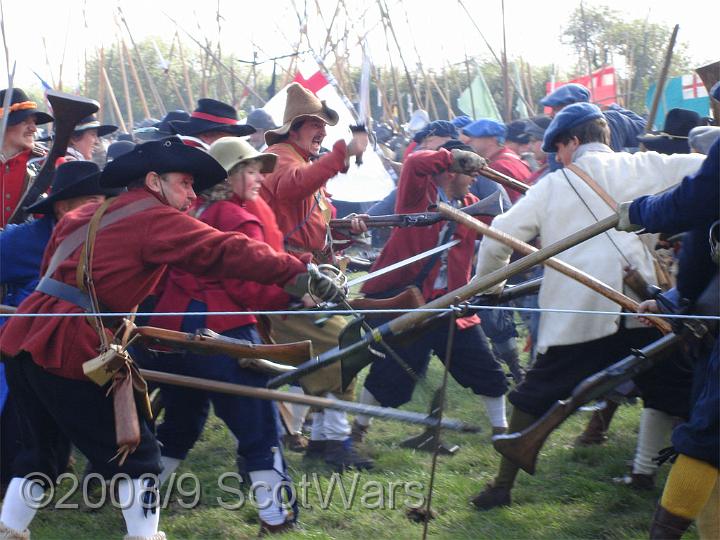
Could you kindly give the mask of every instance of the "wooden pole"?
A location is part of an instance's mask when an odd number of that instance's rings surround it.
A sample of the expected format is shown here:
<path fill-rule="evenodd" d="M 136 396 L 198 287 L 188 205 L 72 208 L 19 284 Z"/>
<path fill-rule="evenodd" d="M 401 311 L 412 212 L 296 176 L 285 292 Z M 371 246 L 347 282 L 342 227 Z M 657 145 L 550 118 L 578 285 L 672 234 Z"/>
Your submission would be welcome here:
<path fill-rule="evenodd" d="M 400 57 L 404 70 L 409 89 L 412 94 L 416 104 L 419 106 L 421 102 L 406 63 L 398 40 L 391 20 L 389 16 L 387 5 L 383 0 L 377 0 L 380 7 L 381 14 L 386 20 L 388 28 L 389 28 Z"/>
<path fill-rule="evenodd" d="M 54 76 L 49 59 L 45 37 L 43 35 L 42 41 L 45 59 L 47 69 L 50 76 L 50 80 L 53 90 L 57 88 L 56 82 Z"/>
<path fill-rule="evenodd" d="M 475 28 L 481 37 L 493 57 L 498 65 L 502 68 L 502 61 L 498 57 L 489 43 L 482 32 L 480 28 L 473 18 L 468 10 L 462 0 L 458 0 L 458 2 L 461 7 L 465 12 L 468 18 Z M 529 109 L 531 105 L 526 101 L 525 97 L 520 92 L 521 98 Z M 511 78 L 508 82 L 515 87 L 515 83 Z"/>
<path fill-rule="evenodd" d="M 120 37 L 124 54 L 127 59 L 131 74 L 135 85 L 137 89 L 146 119 L 152 118 L 151 116 L 146 99 L 145 94 L 132 58 L 122 37 Z"/>
<path fill-rule="evenodd" d="M 102 74 L 105 84 L 107 87 L 109 96 L 116 116 L 120 124 L 120 127 L 124 133 L 129 133 L 127 128 L 118 103 L 113 89 L 110 82 L 106 69 L 103 66 L 102 70 Z"/>
<path fill-rule="evenodd" d="M 99 53 L 98 72 L 98 101 L 100 105 L 98 113 L 98 119 L 101 124 L 104 120 L 105 94 L 105 80 L 103 76 L 104 66 L 104 47 L 101 46 Z"/>
<path fill-rule="evenodd" d="M 184 55 L 181 40 L 178 34 L 178 50 L 183 70 L 183 76 L 185 84 L 189 106 L 186 110 L 187 112 L 194 105 L 195 101 L 192 90 L 192 87 L 190 82 L 188 66 Z"/>
<path fill-rule="evenodd" d="M 502 28 L 503 43 L 502 60 L 502 67 L 504 108 L 503 115 L 505 123 L 510 123 L 512 119 L 512 103 L 509 88 L 510 88 L 507 57 L 506 35 L 505 14 L 505 4 L 504 0 L 501 0 Z"/>
<path fill-rule="evenodd" d="M 476 115 L 475 103 L 474 98 L 474 94 L 472 86 L 473 81 L 471 78 L 470 72 L 469 61 L 466 53 L 465 58 L 465 65 L 468 83 L 468 88 L 470 93 L 472 112 L 470 116 L 475 119 Z"/>
<path fill-rule="evenodd" d="M 440 88 L 437 83 L 435 78 L 431 72 L 430 79 L 435 88 L 446 106 L 448 111 L 448 117 L 451 121 L 456 116 L 453 111 L 449 100 Z"/>
<path fill-rule="evenodd" d="M 636 301 L 618 291 L 591 275 L 569 264 L 554 257 L 543 260 L 544 265 L 580 283 L 629 311 L 636 313 L 639 305 Z M 500 230 L 487 225 L 465 213 L 460 212 L 448 205 L 441 204 L 438 208 L 439 212 L 446 217 L 466 226 L 485 236 L 498 241 L 523 255 L 528 255 L 538 252 L 538 249 Z M 673 331 L 670 325 L 666 320 L 648 317 L 656 328 L 666 334 Z"/>
<path fill-rule="evenodd" d="M 167 60 L 167 68 L 165 72 L 166 81 L 169 82 L 183 110 L 188 111 L 188 106 L 184 99 L 174 78 L 171 74 L 172 64 L 172 59 L 174 54 L 175 42 L 177 40 L 179 40 L 179 35 L 177 30 L 174 35 L 169 54 Z"/>
<path fill-rule="evenodd" d="M 162 116 L 166 115 L 167 111 L 155 84 L 141 56 L 140 51 L 135 42 L 121 8 L 118 6 L 118 11 L 120 15 L 120 18 L 126 29 L 138 61 L 143 72 L 147 80 L 150 91 L 161 115 Z"/>
<path fill-rule="evenodd" d="M 119 40 L 118 46 L 119 52 L 119 60 L 124 97 L 125 97 L 125 104 L 129 122 L 130 130 L 134 130 L 134 114 L 129 89 L 125 64 L 125 57 L 122 44 Z"/>
<path fill-rule="evenodd" d="M 394 64 L 390 52 L 386 21 L 383 16 L 382 20 L 385 36 L 385 41 L 386 51 L 391 70 L 390 72 L 393 85 L 394 93 L 393 98 L 398 109 L 401 124 L 405 124 L 406 118 L 398 85 Z"/>
<path fill-rule="evenodd" d="M 444 98 L 448 107 L 449 118 L 452 119 L 456 117 L 452 104 L 451 99 L 452 99 L 450 89 L 449 80 L 450 73 L 446 73 L 444 65 L 442 69 L 443 76 L 443 80 L 445 88 L 445 96 Z"/>
<path fill-rule="evenodd" d="M 375 81 L 377 89 L 380 91 L 383 108 L 383 115 L 386 121 L 387 121 L 392 125 L 394 130 L 399 130 L 399 126 L 392 112 L 392 110 L 386 94 L 385 88 L 381 80 L 379 71 L 374 65 L 372 66 L 373 72 L 373 77 Z"/>
<path fill-rule="evenodd" d="M 207 57 L 217 63 L 218 68 L 221 68 L 227 72 L 230 76 L 234 76 L 233 71 L 221 62 L 209 48 L 205 45 L 204 45 L 178 24 L 176 20 L 171 17 L 166 13 L 163 14 L 180 29 L 194 42 L 202 49 L 205 51 Z M 261 104 L 265 104 L 266 101 L 245 83 L 236 76 L 234 79 L 243 84 L 245 88 L 259 100 Z M 204 88 L 205 93 L 208 88 Z"/>
<path fill-rule="evenodd" d="M 664 92 L 668 71 L 671 63 L 674 47 L 679 29 L 679 25 L 676 24 L 673 30 L 666 52 L 663 64 L 656 88 L 646 126 L 646 132 L 650 132 L 654 123 L 657 112 L 659 101 Z"/>

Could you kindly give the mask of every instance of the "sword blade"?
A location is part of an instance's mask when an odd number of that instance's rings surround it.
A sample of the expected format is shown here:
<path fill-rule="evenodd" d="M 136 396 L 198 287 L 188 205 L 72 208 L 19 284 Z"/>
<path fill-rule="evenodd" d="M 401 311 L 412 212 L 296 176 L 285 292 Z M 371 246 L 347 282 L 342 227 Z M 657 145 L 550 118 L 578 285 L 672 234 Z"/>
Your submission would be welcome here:
<path fill-rule="evenodd" d="M 404 259 L 386 267 L 352 280 L 347 283 L 347 287 L 351 287 L 360 284 L 380 276 L 428 257 L 436 253 L 444 251 L 460 243 L 460 239 L 455 239 L 426 251 L 420 253 L 407 259 Z"/>

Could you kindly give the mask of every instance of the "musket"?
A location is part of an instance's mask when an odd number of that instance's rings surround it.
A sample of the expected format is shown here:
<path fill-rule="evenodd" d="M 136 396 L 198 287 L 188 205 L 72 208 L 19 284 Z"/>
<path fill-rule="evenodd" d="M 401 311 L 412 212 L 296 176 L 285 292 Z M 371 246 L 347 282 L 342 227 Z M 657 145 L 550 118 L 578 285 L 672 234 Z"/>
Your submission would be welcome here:
<path fill-rule="evenodd" d="M 531 187 L 529 185 L 497 171 L 486 165 L 479 170 L 478 173 L 504 186 L 512 189 L 523 194 Z"/>
<path fill-rule="evenodd" d="M 372 358 L 367 350 L 369 345 L 377 342 L 384 338 L 397 337 L 419 325 L 437 313 L 428 310 L 448 308 L 466 300 L 487 289 L 504 281 L 513 275 L 523 272 L 553 256 L 612 228 L 618 223 L 618 215 L 612 215 L 539 250 L 487 275 L 479 277 L 465 285 L 442 296 L 424 305 L 423 309 L 406 313 L 376 328 L 343 347 L 334 348 L 302 364 L 294 371 L 271 379 L 268 384 L 271 389 L 296 381 L 306 375 L 339 361 L 341 362 L 342 382 L 344 389 L 359 371 L 371 362 Z"/>
<path fill-rule="evenodd" d="M 46 192 L 50 185 L 55 171 L 55 163 L 58 158 L 65 155 L 68 143 L 76 125 L 84 118 L 98 111 L 99 105 L 97 101 L 87 98 L 64 93 L 53 90 L 47 90 L 47 99 L 51 106 L 55 120 L 54 125 L 55 135 L 52 147 L 49 152 L 40 171 L 23 195 L 9 221 L 11 223 L 21 223 L 29 217 L 24 208 L 36 202 L 41 195 Z"/>
<path fill-rule="evenodd" d="M 440 212 L 423 212 L 419 213 L 396 214 L 360 217 L 368 228 L 379 228 L 398 227 L 402 228 L 411 227 L 429 226 L 446 219 Z M 495 217 L 504 211 L 500 192 L 496 192 L 471 205 L 458 210 L 472 216 L 482 216 Z M 351 229 L 352 219 L 330 219 L 330 225 L 331 229 Z"/>
<path fill-rule="evenodd" d="M 139 341 L 150 347 L 159 345 L 176 349 L 187 350 L 202 354 L 222 354 L 237 358 L 262 359 L 276 360 L 287 364 L 294 365 L 305 361 L 312 356 L 312 345 L 310 340 L 280 344 L 257 344 L 249 341 L 231 338 L 218 334 L 208 329 L 200 329 L 194 333 L 180 332 L 155 327 L 143 326 L 135 329 L 132 334 L 138 337 Z"/>
<path fill-rule="evenodd" d="M 197 378 L 158 371 L 139 369 L 140 373 L 146 380 L 164 384 L 171 384 L 206 391 L 259 399 L 301 404 L 324 409 L 330 409 L 371 416 L 384 419 L 436 427 L 439 423 L 441 428 L 468 433 L 477 433 L 481 431 L 479 427 L 457 420 L 443 418 L 441 422 L 436 418 L 413 412 L 358 403 L 266 389 L 208 379 Z"/>
<path fill-rule="evenodd" d="M 614 289 L 600 280 L 584 272 L 561 260 L 552 257 L 546 259 L 543 264 L 573 279 L 621 306 L 631 312 L 637 312 L 638 302 Z M 440 203 L 439 208 L 440 213 L 447 217 L 474 230 L 483 235 L 494 239 L 510 247 L 517 252 L 527 255 L 538 251 L 538 249 L 504 232 L 487 225 L 450 206 Z M 671 332 L 671 327 L 666 321 L 657 318 L 647 317 L 650 322 L 665 334 Z"/>
<path fill-rule="evenodd" d="M 605 369 L 585 379 L 577 385 L 568 399 L 556 402 L 541 418 L 521 432 L 494 436 L 493 443 L 495 450 L 530 474 L 534 474 L 539 452 L 549 435 L 573 413 L 579 408 L 595 399 L 602 397 L 622 383 L 645 371 L 677 349 L 676 345 L 681 341 L 678 335 L 670 333 L 639 350 L 633 349 L 631 354 Z"/>

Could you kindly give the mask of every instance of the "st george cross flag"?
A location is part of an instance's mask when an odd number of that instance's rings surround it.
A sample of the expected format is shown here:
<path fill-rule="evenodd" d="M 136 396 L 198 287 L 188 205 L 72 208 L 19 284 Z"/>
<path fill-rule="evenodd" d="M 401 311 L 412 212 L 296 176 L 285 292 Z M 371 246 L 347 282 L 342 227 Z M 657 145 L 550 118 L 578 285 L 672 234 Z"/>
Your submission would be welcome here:
<path fill-rule="evenodd" d="M 703 117 L 709 116 L 710 102 L 707 90 L 696 73 L 692 73 L 669 79 L 666 84 L 665 89 L 659 101 L 657 113 L 653 128 L 657 130 L 662 129 L 667 111 L 674 108 L 693 110 Z M 649 110 L 653 101 L 656 85 L 656 82 L 650 86 L 646 95 L 646 104 Z"/>
<path fill-rule="evenodd" d="M 382 199 L 394 188 L 394 184 L 371 143 L 363 156 L 363 163 L 358 167 L 352 159 L 348 173 L 335 175 L 328 183 L 327 188 L 333 199 L 340 201 L 354 202 L 377 201 Z M 327 106 L 336 111 L 340 117 L 336 126 L 326 126 L 326 137 L 323 142 L 322 146 L 330 149 L 337 140 L 344 139 L 349 142 L 352 137 L 349 126 L 357 124 L 354 117 L 336 90 L 329 82 L 315 62 L 309 61 L 301 64 L 300 69 L 293 80 L 315 93 L 320 100 L 326 101 Z M 276 125 L 281 126 L 286 102 L 287 87 L 283 87 L 262 107 L 274 120 Z"/>

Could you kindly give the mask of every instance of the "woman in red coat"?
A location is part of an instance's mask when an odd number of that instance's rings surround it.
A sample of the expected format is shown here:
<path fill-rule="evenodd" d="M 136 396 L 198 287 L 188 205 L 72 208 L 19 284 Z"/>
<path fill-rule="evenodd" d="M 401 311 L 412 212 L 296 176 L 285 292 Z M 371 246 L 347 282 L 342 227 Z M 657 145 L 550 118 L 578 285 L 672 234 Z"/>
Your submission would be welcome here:
<path fill-rule="evenodd" d="M 158 439 L 162 442 L 163 480 L 167 479 L 186 456 L 199 437 L 207 419 L 211 401 L 216 415 L 223 420 L 238 441 L 237 453 L 240 470 L 249 474 L 257 501 L 263 531 L 275 532 L 292 526 L 296 516 L 283 509 L 278 495 L 281 482 L 288 482 L 280 447 L 277 410 L 274 402 L 163 385 L 164 421 L 158 428 Z M 229 337 L 261 343 L 254 315 L 204 315 L 203 312 L 237 312 L 286 308 L 290 298 L 281 287 L 238 279 L 198 277 L 178 269 L 171 269 L 155 309 L 159 312 L 185 312 L 202 314 L 172 317 L 154 316 L 150 324 L 170 329 L 193 332 L 200 328 L 208 328 Z M 257 196 L 265 174 L 272 171 L 277 160 L 274 154 L 260 154 L 241 138 L 225 137 L 213 143 L 209 152 L 228 172 L 228 180 L 204 194 L 204 201 L 196 206 L 192 212 L 201 221 L 221 231 L 243 233 L 253 239 L 265 242 L 277 251 L 282 251 L 282 236 L 274 221 L 272 210 Z M 255 371 L 240 367 L 236 359 L 221 355 L 210 357 L 187 352 L 180 354 L 160 354 L 147 362 L 163 370 L 203 378 L 217 379 L 234 383 L 265 387 L 268 377 Z"/>

